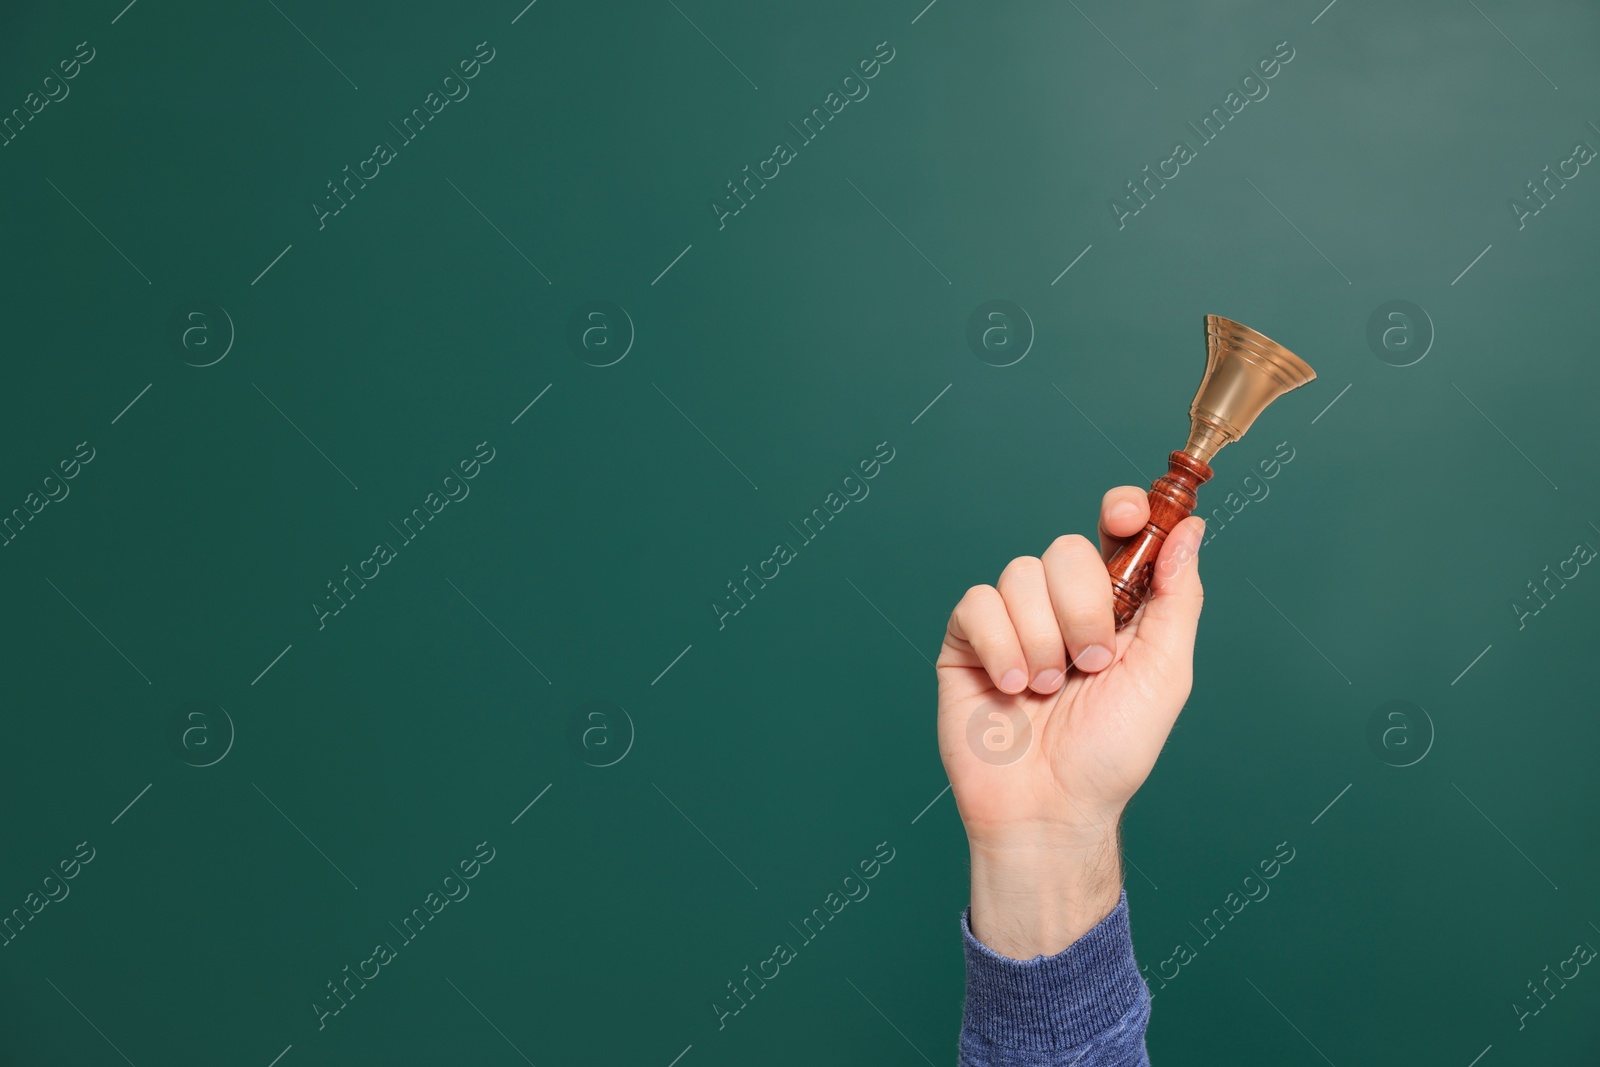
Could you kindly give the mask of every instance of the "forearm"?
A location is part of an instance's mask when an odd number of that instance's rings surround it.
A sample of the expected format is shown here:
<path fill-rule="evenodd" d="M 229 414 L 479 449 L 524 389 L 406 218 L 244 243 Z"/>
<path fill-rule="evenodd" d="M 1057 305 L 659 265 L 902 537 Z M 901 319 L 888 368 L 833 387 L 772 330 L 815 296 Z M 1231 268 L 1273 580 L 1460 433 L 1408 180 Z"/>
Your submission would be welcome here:
<path fill-rule="evenodd" d="M 1104 919 L 1117 906 L 1122 888 L 1120 853 L 1113 833 L 1081 843 L 1058 841 L 1043 847 L 1023 844 L 970 846 L 972 873 L 970 921 L 974 935 L 995 953 L 1020 960 L 1059 954 Z"/>
<path fill-rule="evenodd" d="M 995 585 L 971 586 L 952 613 L 938 662 L 940 750 L 972 852 L 972 906 L 963 916 L 967 992 L 960 1046 L 966 1067 L 1138 1067 L 1149 1064 L 1143 1043 L 1151 999 L 1133 956 L 1117 831 L 1122 812 L 1149 774 L 1191 689 L 1194 640 L 1203 597 L 1196 561 L 1205 523 L 1193 516 L 1178 523 L 1161 547 L 1150 573 L 1149 598 L 1127 627 L 1117 629 L 1108 564 L 1123 540 L 1141 535 L 1151 515 L 1148 492 L 1133 486 L 1114 489 L 1102 500 L 1098 550 L 1087 537 L 1059 536 L 1040 557 L 1019 556 L 1006 566 Z"/>
<path fill-rule="evenodd" d="M 972 906 L 962 920 L 968 982 L 959 1054 L 962 1067 L 1102 1067 L 1149 1064 L 1143 1043 L 1151 999 L 1134 959 L 1120 868 L 1120 854 L 1113 831 L 1075 843 L 1069 835 L 1058 835 L 1053 848 L 972 844 Z"/>

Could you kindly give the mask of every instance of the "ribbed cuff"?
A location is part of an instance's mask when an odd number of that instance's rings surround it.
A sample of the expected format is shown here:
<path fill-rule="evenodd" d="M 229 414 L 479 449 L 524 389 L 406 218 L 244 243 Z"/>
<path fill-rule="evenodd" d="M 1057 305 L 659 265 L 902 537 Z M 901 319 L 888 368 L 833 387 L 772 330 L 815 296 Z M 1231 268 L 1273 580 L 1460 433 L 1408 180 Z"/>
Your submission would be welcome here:
<path fill-rule="evenodd" d="M 1038 1052 L 1066 1050 L 1109 1037 L 1112 1030 L 1124 1033 L 1135 1022 L 1141 1039 L 1149 1008 L 1150 992 L 1139 974 L 1132 947 L 1126 891 L 1112 912 L 1068 948 L 1053 956 L 1023 961 L 1002 956 L 978 941 L 970 930 L 970 906 L 961 915 L 966 964 L 966 1001 L 963 1034 L 999 1048 Z"/>

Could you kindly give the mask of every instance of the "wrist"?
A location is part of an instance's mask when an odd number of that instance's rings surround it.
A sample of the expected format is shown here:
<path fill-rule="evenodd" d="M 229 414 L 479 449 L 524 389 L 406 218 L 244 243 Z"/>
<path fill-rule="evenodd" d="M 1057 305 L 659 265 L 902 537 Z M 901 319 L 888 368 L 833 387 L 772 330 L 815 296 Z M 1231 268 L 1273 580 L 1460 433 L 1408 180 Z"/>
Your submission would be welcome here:
<path fill-rule="evenodd" d="M 1060 953 L 1104 919 L 1118 904 L 1123 884 L 1117 831 L 1119 812 L 1110 816 L 1098 829 L 1062 829 L 1046 834 L 1013 835 L 1004 840 L 969 837 L 972 877 L 970 926 L 975 937 L 998 954 L 1023 960 Z"/>

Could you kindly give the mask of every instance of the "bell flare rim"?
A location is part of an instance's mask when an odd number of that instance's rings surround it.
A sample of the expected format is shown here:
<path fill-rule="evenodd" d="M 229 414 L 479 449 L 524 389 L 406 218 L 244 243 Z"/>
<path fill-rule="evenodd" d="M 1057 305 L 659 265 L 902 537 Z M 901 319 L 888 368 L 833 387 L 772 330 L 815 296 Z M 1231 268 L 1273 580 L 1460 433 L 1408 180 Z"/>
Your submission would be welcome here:
<path fill-rule="evenodd" d="M 1204 316 L 1208 343 L 1208 353 L 1214 357 L 1225 347 L 1244 350 L 1263 359 L 1284 377 L 1287 389 L 1297 388 L 1316 379 L 1317 375 L 1309 363 L 1286 347 L 1254 329 L 1220 315 L 1208 314 Z"/>

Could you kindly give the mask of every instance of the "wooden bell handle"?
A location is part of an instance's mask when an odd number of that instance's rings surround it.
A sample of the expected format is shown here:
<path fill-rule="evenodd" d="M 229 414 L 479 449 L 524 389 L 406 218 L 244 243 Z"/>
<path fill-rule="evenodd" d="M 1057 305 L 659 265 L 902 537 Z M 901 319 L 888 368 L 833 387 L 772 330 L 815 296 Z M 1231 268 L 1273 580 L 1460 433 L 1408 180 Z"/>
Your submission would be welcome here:
<path fill-rule="evenodd" d="M 1124 543 L 1107 563 L 1113 587 L 1115 624 L 1118 631 L 1131 620 L 1139 607 L 1149 596 L 1151 568 L 1166 538 L 1180 521 L 1191 514 L 1197 503 L 1197 488 L 1213 476 L 1212 467 L 1183 451 L 1173 451 L 1169 457 L 1169 472 L 1154 482 L 1149 492 L 1150 518 L 1144 529 Z"/>

